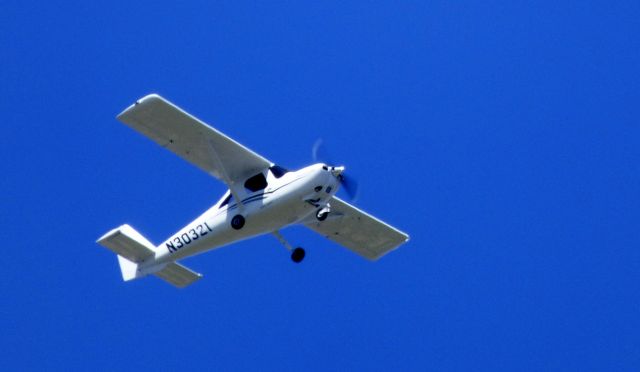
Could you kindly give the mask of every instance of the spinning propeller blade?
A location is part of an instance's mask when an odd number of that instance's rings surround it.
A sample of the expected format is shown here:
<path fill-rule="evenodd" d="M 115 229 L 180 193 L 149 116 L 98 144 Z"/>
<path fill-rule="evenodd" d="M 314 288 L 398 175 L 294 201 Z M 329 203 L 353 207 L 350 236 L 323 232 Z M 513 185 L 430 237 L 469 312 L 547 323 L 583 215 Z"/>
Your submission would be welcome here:
<path fill-rule="evenodd" d="M 353 202 L 356 198 L 358 194 L 358 182 L 353 177 L 346 175 L 348 174 L 343 174 L 340 179 L 342 188 Z"/>

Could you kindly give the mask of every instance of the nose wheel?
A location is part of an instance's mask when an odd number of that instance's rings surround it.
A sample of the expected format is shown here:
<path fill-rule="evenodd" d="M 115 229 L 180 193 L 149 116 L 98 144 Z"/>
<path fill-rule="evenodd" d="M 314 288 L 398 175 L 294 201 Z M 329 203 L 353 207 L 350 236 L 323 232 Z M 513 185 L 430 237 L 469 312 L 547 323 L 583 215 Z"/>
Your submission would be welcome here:
<path fill-rule="evenodd" d="M 316 218 L 318 221 L 322 221 L 326 220 L 331 210 L 330 204 L 328 204 L 324 207 L 319 209 L 318 210 L 316 213 Z"/>
<path fill-rule="evenodd" d="M 329 212 L 326 212 L 321 209 L 316 213 L 316 217 L 318 221 L 325 221 L 328 216 Z"/>
<path fill-rule="evenodd" d="M 292 261 L 296 263 L 300 263 L 304 258 L 306 253 L 304 249 L 300 247 L 297 247 L 292 251 L 291 256 Z"/>

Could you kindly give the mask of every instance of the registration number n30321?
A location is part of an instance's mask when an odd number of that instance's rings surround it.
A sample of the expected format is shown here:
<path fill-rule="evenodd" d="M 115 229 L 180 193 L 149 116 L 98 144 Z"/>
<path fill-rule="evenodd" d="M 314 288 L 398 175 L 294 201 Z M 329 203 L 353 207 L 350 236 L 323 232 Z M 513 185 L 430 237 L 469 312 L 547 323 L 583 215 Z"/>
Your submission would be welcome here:
<path fill-rule="evenodd" d="M 205 221 L 204 223 L 197 225 L 183 233 L 178 235 L 171 239 L 166 243 L 167 250 L 171 253 L 173 253 L 177 251 L 196 240 L 208 234 L 212 230 L 208 224 Z"/>

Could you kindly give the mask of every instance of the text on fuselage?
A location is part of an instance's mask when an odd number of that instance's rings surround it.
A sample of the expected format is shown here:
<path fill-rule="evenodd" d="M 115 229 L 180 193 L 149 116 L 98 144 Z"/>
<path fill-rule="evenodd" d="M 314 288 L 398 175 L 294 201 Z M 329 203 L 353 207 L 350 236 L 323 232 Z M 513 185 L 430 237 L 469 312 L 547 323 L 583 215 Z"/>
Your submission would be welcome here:
<path fill-rule="evenodd" d="M 212 231 L 209 225 L 205 222 L 202 224 L 200 224 L 189 230 L 169 240 L 166 244 L 166 246 L 170 253 L 175 252 L 196 240 Z"/>

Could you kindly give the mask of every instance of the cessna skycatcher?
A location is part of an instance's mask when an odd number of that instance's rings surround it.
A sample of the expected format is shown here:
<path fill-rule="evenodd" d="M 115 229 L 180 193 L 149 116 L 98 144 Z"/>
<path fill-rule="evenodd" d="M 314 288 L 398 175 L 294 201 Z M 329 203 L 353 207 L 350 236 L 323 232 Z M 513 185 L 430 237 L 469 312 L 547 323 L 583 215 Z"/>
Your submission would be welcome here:
<path fill-rule="evenodd" d="M 318 163 L 296 171 L 289 171 L 264 158 L 157 95 L 151 94 L 139 100 L 116 117 L 127 125 L 226 184 L 229 189 L 218 202 L 200 216 L 162 243 L 156 246 L 127 224 L 110 231 L 96 241 L 117 254 L 124 281 L 154 275 L 178 287 L 185 287 L 200 279 L 201 275 L 179 264 L 178 260 L 262 234 L 273 234 L 291 253 L 291 259 L 298 264 L 303 260 L 306 251 L 299 247 L 294 249 L 281 234 L 280 230 L 289 225 L 300 224 L 370 260 L 376 260 L 408 240 L 408 235 L 364 212 L 335 196 L 340 187 L 350 192 L 344 167 Z"/>

